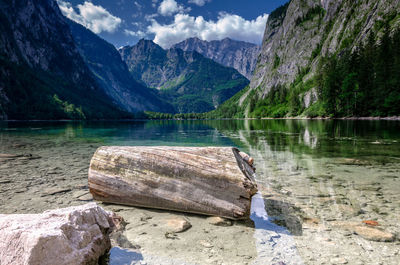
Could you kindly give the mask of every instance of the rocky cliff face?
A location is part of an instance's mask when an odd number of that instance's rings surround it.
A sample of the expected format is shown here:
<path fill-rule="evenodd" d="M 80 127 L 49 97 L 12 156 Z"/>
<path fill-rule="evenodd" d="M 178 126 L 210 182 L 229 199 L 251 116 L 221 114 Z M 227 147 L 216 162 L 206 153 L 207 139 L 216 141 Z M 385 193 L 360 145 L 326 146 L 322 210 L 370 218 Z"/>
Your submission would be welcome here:
<path fill-rule="evenodd" d="M 119 53 L 115 47 L 84 27 L 68 19 L 73 37 L 77 45 L 79 51 L 87 65 L 94 75 L 99 85 L 103 88 L 105 93 L 112 99 L 114 103 L 129 112 L 145 111 L 172 112 L 173 110 L 172 106 L 168 104 L 159 98 L 156 92 L 139 83 L 133 78 L 128 69 L 127 65 L 123 62 Z"/>
<path fill-rule="evenodd" d="M 395 108 L 399 92 L 396 86 L 396 59 L 397 50 L 389 48 L 399 42 L 395 40 L 400 28 L 400 0 L 355 1 L 339 0 L 293 0 L 271 13 L 266 26 L 262 48 L 249 88 L 237 94 L 209 115 L 219 117 L 262 117 L 309 116 L 397 115 Z M 372 101 L 375 103 L 369 112 L 362 107 Z M 367 54 L 379 57 L 380 61 L 373 62 L 376 58 Z M 390 95 L 387 100 L 383 94 Z M 370 49 L 365 52 L 367 45 Z"/>
<path fill-rule="evenodd" d="M 242 89 L 249 83 L 247 79 L 234 69 L 223 66 L 209 59 L 194 51 L 188 52 L 175 48 L 164 50 L 159 46 L 150 40 L 140 40 L 138 44 L 132 47 L 125 47 L 119 50 L 122 58 L 127 64 L 130 71 L 135 79 L 139 80 L 149 87 L 158 89 L 161 96 L 175 106 L 175 111 L 179 113 L 198 112 L 205 112 L 213 109 Z"/>
<path fill-rule="evenodd" d="M 178 48 L 187 51 L 195 51 L 221 64 L 235 69 L 244 76 L 250 80 L 255 67 L 260 50 L 260 46 L 254 44 L 241 41 L 238 41 L 227 38 L 222 40 L 206 41 L 201 40 L 198 38 L 190 38 L 186 40 L 174 45 L 173 48 Z"/>
<path fill-rule="evenodd" d="M 28 64 L 30 67 L 52 72 L 68 78 L 77 83 L 81 81 L 88 76 L 88 69 L 82 65 L 82 60 L 76 48 L 72 37 L 61 13 L 55 1 L 47 0 L 12 0 L 8 1 L 2 0 L 0 2 L 2 12 L 1 17 L 3 28 L 1 35 L 0 49 L 1 53 L 11 61 L 19 64 L 24 63 Z"/>
<path fill-rule="evenodd" d="M 184 56 L 180 56 L 173 50 L 165 50 L 150 40 L 140 40 L 135 46 L 125 46 L 119 50 L 122 58 L 128 66 L 129 70 L 135 79 L 140 81 L 149 87 L 159 89 L 168 88 L 171 86 L 168 82 L 173 80 L 180 76 L 186 67 L 189 61 L 189 58 Z"/>
<path fill-rule="evenodd" d="M 250 85 L 250 90 L 241 97 L 238 104 L 250 104 L 251 97 L 264 98 L 275 86 L 282 85 L 287 87 L 299 77 L 303 82 L 313 78 L 324 56 L 335 54 L 339 56 L 342 50 L 352 50 L 367 39 L 368 34 L 372 30 L 379 34 L 382 22 L 388 20 L 390 25 L 394 27 L 400 23 L 400 0 L 386 0 L 366 1 L 356 0 L 352 1 L 342 0 L 292 0 L 286 5 L 271 13 L 265 30 L 261 53 Z M 317 99 L 312 87 L 302 95 L 309 104 Z"/>
<path fill-rule="evenodd" d="M 0 61 L 1 65 L 0 76 L 0 116 L 16 119 L 30 119 L 77 118 L 110 118 L 119 116 L 120 112 L 115 106 L 111 104 L 109 99 L 97 85 L 93 76 L 85 64 L 76 47 L 68 26 L 55 1 L 49 0 L 0 0 Z"/>

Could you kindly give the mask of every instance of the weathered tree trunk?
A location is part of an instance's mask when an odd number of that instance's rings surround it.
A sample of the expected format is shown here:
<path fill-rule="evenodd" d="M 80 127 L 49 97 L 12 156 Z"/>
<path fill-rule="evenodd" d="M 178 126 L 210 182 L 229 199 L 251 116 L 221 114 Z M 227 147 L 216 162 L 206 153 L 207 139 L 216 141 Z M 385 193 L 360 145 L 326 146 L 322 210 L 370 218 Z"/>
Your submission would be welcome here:
<path fill-rule="evenodd" d="M 90 163 L 89 176 L 89 189 L 95 199 L 106 202 L 179 211 L 221 216 L 232 219 L 244 219 L 249 217 L 251 198 L 257 191 L 254 179 L 254 168 L 242 158 L 242 153 L 237 148 L 223 147 L 100 147 L 95 153 Z"/>

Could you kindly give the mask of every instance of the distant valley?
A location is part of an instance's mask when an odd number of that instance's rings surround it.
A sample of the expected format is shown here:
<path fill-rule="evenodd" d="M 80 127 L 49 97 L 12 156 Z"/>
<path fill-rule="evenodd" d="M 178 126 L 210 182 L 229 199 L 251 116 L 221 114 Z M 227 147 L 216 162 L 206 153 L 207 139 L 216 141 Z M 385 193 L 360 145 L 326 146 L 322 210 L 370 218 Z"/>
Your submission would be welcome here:
<path fill-rule="evenodd" d="M 124 47 L 119 50 L 122 58 L 126 63 L 131 73 L 135 79 L 140 81 L 147 86 L 159 90 L 159 95 L 174 106 L 175 112 L 181 113 L 206 112 L 215 109 L 223 102 L 229 98 L 249 84 L 247 79 L 234 69 L 221 65 L 210 59 L 206 58 L 195 51 L 186 51 L 176 48 L 165 50 L 150 40 L 141 40 L 134 46 L 130 46 Z"/>

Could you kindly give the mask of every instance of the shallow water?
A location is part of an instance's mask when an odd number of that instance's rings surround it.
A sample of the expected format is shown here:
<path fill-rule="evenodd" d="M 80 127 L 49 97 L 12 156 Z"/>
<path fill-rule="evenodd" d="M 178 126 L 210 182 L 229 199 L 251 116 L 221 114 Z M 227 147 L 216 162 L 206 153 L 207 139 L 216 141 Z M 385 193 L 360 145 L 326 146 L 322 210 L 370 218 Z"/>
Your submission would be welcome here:
<path fill-rule="evenodd" d="M 260 192 L 254 199 L 252 214 L 253 222 L 237 222 L 231 227 L 214 227 L 202 216 L 111 205 L 102 205 L 108 209 L 116 211 L 128 221 L 123 237 L 118 240 L 110 256 L 110 264 L 213 264 L 399 264 L 400 256 L 400 121 L 332 121 L 280 120 L 221 120 L 217 121 L 158 121 L 74 123 L 70 122 L 16 122 L 0 123 L 0 213 L 34 213 L 49 209 L 81 204 L 92 201 L 87 189 L 87 171 L 90 159 L 96 148 L 102 145 L 139 145 L 236 146 L 254 157 L 257 169 L 257 178 Z M 193 227 L 173 240 L 165 238 L 163 224 L 168 217 L 183 216 L 189 220 Z M 369 220 L 377 221 L 379 225 L 374 227 L 362 223 Z"/>

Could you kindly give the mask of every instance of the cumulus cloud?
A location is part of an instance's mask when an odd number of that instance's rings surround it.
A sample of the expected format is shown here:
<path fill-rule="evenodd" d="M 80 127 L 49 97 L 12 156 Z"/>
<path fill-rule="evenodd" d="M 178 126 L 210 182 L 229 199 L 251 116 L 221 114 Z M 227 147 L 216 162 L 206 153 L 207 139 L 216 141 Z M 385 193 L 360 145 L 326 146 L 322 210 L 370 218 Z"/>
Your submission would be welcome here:
<path fill-rule="evenodd" d="M 130 31 L 132 30 L 125 29 L 124 32 L 125 35 L 130 36 L 141 38 L 142 38 L 146 37 L 146 33 L 140 30 L 136 31 Z"/>
<path fill-rule="evenodd" d="M 220 13 L 217 21 L 205 20 L 202 16 L 194 17 L 187 14 L 175 14 L 174 21 L 170 24 L 160 24 L 154 19 L 151 20 L 151 24 L 148 28 L 148 33 L 151 33 L 155 35 L 154 42 L 158 44 L 164 48 L 168 48 L 174 44 L 191 37 L 197 37 L 203 40 L 219 40 L 227 37 L 238 40 L 260 44 L 262 40 L 263 34 L 268 16 L 268 14 L 259 15 L 255 20 L 247 20 L 237 15 L 225 13 Z"/>
<path fill-rule="evenodd" d="M 211 2 L 211 0 L 189 0 L 188 3 L 194 4 L 199 6 L 203 6 L 204 5 L 208 2 Z"/>
<path fill-rule="evenodd" d="M 74 21 L 84 26 L 92 31 L 97 34 L 103 32 L 103 31 L 113 33 L 118 27 L 122 21 L 119 17 L 114 16 L 101 6 L 94 5 L 93 3 L 86 1 L 82 4 L 77 5 L 78 13 L 69 2 L 61 0 L 57 0 L 60 9 L 65 16 Z"/>
<path fill-rule="evenodd" d="M 186 8 L 182 5 L 180 5 L 174 0 L 163 0 L 160 5 L 157 12 L 164 16 L 171 16 L 177 13 L 189 12 L 190 10 L 190 8 Z"/>

